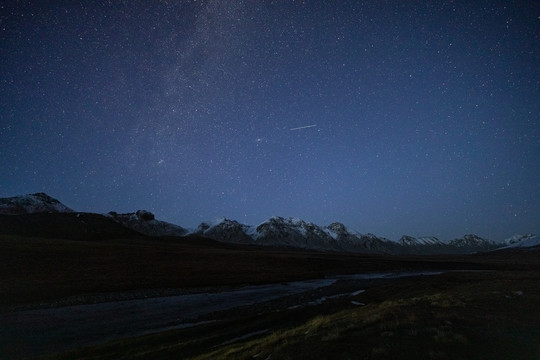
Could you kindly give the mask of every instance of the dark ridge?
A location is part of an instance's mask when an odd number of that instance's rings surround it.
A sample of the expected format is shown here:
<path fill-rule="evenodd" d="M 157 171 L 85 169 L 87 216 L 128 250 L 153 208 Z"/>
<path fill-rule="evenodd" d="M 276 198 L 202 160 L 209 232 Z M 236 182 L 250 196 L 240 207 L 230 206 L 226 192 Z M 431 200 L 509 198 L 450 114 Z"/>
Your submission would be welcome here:
<path fill-rule="evenodd" d="M 35 213 L 31 214 L 9 215 L 0 214 L 0 234 L 27 236 L 33 237 L 58 238 L 76 240 L 104 240 L 122 238 L 143 238 L 143 235 L 133 230 L 127 228 L 107 217 L 103 215 L 91 213 Z"/>

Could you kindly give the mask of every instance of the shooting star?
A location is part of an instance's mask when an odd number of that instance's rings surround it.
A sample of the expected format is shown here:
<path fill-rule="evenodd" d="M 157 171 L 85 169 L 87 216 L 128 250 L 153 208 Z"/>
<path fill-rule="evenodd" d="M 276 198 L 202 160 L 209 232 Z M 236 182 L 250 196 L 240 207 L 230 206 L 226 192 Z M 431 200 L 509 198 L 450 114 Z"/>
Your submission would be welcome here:
<path fill-rule="evenodd" d="M 312 125 L 304 126 L 300 127 L 292 128 L 289 130 L 292 131 L 303 129 L 315 127 L 318 125 L 314 124 Z"/>

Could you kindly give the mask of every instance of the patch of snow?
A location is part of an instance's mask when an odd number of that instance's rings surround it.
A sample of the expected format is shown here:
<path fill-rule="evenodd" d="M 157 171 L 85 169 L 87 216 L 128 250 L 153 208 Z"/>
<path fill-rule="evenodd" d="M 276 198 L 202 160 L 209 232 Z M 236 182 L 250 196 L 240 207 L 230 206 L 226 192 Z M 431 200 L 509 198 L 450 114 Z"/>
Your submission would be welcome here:
<path fill-rule="evenodd" d="M 227 221 L 229 221 L 224 217 L 221 217 L 217 218 L 212 221 L 207 223 L 209 226 L 209 228 L 212 228 L 218 226 L 223 223 Z"/>
<path fill-rule="evenodd" d="M 427 236 L 425 237 L 420 237 L 416 239 L 422 244 L 427 245 L 440 245 L 441 243 L 439 239 L 435 237 L 431 236 Z"/>
<path fill-rule="evenodd" d="M 517 234 L 509 238 L 504 241 L 507 245 L 508 244 L 505 248 L 527 247 L 531 247 L 540 245 L 540 238 L 533 234 L 530 234 L 520 235 Z"/>
<path fill-rule="evenodd" d="M 256 228 L 258 227 L 250 225 L 246 225 L 245 230 L 246 235 L 247 235 L 253 238 L 255 236 L 256 236 L 257 231 Z"/>
<path fill-rule="evenodd" d="M 433 236 L 416 237 L 405 235 L 397 242 L 401 244 L 401 245 L 408 246 L 422 246 L 439 245 L 443 245 L 443 243 L 437 238 Z"/>
<path fill-rule="evenodd" d="M 331 230 L 327 228 L 323 228 L 323 231 L 328 235 L 335 240 L 339 239 L 338 238 L 338 234 Z"/>
<path fill-rule="evenodd" d="M 306 236 L 307 234 L 307 227 L 309 224 L 298 218 L 294 217 L 290 217 L 286 219 L 284 219 L 285 224 L 291 226 L 300 232 L 302 236 Z"/>

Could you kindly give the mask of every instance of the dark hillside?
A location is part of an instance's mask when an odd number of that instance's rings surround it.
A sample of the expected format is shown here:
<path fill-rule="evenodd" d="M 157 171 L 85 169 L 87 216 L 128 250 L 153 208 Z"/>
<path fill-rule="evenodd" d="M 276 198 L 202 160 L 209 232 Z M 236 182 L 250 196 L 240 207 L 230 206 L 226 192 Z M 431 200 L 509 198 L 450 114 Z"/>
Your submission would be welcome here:
<path fill-rule="evenodd" d="M 133 230 L 127 228 L 107 217 L 99 214 L 87 213 L 35 213 L 33 214 L 9 215 L 0 214 L 0 234 L 48 238 L 58 238 L 76 240 L 103 240 L 128 237 L 132 238 L 142 237 L 144 236 Z"/>

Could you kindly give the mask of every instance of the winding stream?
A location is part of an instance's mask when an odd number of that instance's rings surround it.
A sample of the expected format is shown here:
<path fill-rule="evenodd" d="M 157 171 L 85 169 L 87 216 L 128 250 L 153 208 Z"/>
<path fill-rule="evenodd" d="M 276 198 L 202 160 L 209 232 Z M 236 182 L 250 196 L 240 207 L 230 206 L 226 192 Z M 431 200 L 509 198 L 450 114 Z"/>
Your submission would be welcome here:
<path fill-rule="evenodd" d="M 403 277 L 440 274 L 442 272 L 393 272 L 387 273 L 346 275 L 314 280 L 244 287 L 235 290 L 150 298 L 48 308 L 0 313 L 0 353 L 3 359 L 17 359 L 30 356 L 38 356 L 105 342 L 109 340 L 188 326 L 201 316 L 215 312 L 259 303 L 330 286 L 340 280 L 390 279 Z"/>

